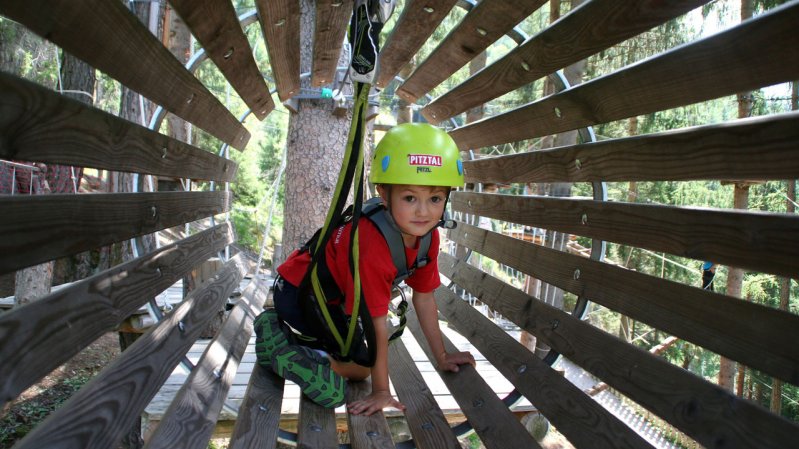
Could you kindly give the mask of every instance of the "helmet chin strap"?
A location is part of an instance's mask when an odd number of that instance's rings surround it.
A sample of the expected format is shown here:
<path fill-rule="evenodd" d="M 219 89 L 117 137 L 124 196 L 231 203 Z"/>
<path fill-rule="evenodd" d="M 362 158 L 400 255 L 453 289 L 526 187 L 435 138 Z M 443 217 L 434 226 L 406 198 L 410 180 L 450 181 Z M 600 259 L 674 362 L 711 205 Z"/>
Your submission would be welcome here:
<path fill-rule="evenodd" d="M 437 226 L 446 229 L 455 229 L 457 226 L 457 222 L 451 219 L 447 216 L 447 212 L 446 208 L 449 200 L 449 194 L 452 190 L 450 189 L 445 200 L 444 207 L 441 218 Z"/>

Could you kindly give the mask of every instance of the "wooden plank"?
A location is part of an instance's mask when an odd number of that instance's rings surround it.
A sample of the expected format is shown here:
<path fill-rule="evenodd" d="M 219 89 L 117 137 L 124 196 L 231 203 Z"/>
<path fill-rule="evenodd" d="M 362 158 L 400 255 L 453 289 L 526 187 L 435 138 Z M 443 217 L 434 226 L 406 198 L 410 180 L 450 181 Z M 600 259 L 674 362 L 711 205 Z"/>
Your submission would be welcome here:
<path fill-rule="evenodd" d="M 436 291 L 436 298 L 439 309 L 455 329 L 469 340 L 522 394 L 534 404 L 571 443 L 578 447 L 617 449 L 624 448 L 653 448 L 647 441 L 547 364 L 450 290 L 442 287 Z"/>
<path fill-rule="evenodd" d="M 696 376 L 688 371 L 627 343 L 564 312 L 546 304 L 473 267 L 450 258 L 457 265 L 453 268 L 449 263 L 440 263 L 441 272 L 507 318 L 529 332 L 621 393 L 642 405 L 685 433 L 705 447 L 728 448 L 784 449 L 794 444 L 799 426 Z"/>
<path fill-rule="evenodd" d="M 223 191 L 213 192 L 173 192 L 126 194 L 100 194 L 84 195 L 62 194 L 34 196 L 0 196 L 0 210 L 4 211 L 5 219 L 0 222 L 0 235 L 5 236 L 0 241 L 0 273 L 10 272 L 17 269 L 174 226 L 224 212 L 228 208 L 229 194 Z"/>
<path fill-rule="evenodd" d="M 62 48 L 184 119 L 193 123 L 237 149 L 244 149 L 250 137 L 249 132 L 244 127 L 199 80 L 192 75 L 127 8 L 123 2 L 100 0 L 89 0 L 78 2 L 67 0 L 31 0 L 0 3 L 0 14 L 19 22 Z"/>
<path fill-rule="evenodd" d="M 306 395 L 301 395 L 300 402 L 297 435 L 297 447 L 304 448 L 335 449 L 339 449 L 335 411 L 332 409 L 325 408 L 313 402 Z"/>
<path fill-rule="evenodd" d="M 415 446 L 422 449 L 460 449 L 461 445 L 452 431 L 442 411 L 432 393 L 402 340 L 398 339 L 389 345 L 389 374 L 399 399 L 406 407 L 405 416 L 415 442 Z"/>
<path fill-rule="evenodd" d="M 0 72 L 0 133 L 4 136 L 5 144 L 0 146 L 0 158 L 40 162 L 131 172 L 225 182 L 233 180 L 237 169 L 236 163 L 95 108 L 86 105 L 31 82 Z"/>
<path fill-rule="evenodd" d="M 113 362 L 82 388 L 67 402 L 16 445 L 20 449 L 55 447 L 64 449 L 94 447 L 114 447 L 125 433 L 129 431 L 147 404 L 212 318 L 220 304 L 224 302 L 238 285 L 247 268 L 240 255 L 230 260 L 217 275 L 215 281 L 205 284 L 193 292 L 156 327 L 141 337 Z"/>
<path fill-rule="evenodd" d="M 458 0 L 407 0 L 400 16 L 391 34 L 380 52 L 379 69 L 376 79 L 376 86 L 381 89 L 386 87 L 400 71 L 414 56 L 456 4 Z"/>
<path fill-rule="evenodd" d="M 544 4 L 547 0 L 495 0 L 478 3 L 448 35 L 426 59 L 397 90 L 397 94 L 411 104 L 445 80 L 499 39 L 516 25 Z"/>
<path fill-rule="evenodd" d="M 652 326 L 779 378 L 795 384 L 799 383 L 799 350 L 793 343 L 799 336 L 799 316 L 687 285 L 673 282 L 514 239 L 460 223 L 458 229 L 450 232 L 450 238 L 488 257 L 556 286 Z"/>
<path fill-rule="evenodd" d="M 471 365 L 461 365 L 458 373 L 438 371 L 441 377 L 470 423 L 479 436 L 486 448 L 491 449 L 534 448 L 541 449 L 539 445 L 519 422 L 516 418 Z M 408 311 L 407 328 L 411 330 L 414 336 L 430 360 L 436 360 L 431 352 L 420 326 L 414 309 L 410 307 Z M 446 336 L 442 335 L 447 352 L 454 352 L 458 350 Z"/>
<path fill-rule="evenodd" d="M 732 179 L 769 180 L 776 179 L 790 179 L 799 173 L 799 160 L 796 143 L 799 139 L 799 113 L 794 112 L 646 135 L 475 160 L 464 162 L 466 182 L 499 183 L 625 181 Z"/>
<path fill-rule="evenodd" d="M 284 102 L 300 91 L 300 8 L 298 0 L 256 0 L 256 6 L 269 57 L 270 65 L 275 82 L 279 99 Z"/>
<path fill-rule="evenodd" d="M 243 401 L 239 408 L 239 412 L 229 444 L 229 449 L 274 449 L 276 446 L 279 428 L 284 385 L 284 380 L 270 371 L 265 370 L 260 365 L 255 364 L 252 373 Z"/>
<path fill-rule="evenodd" d="M 247 38 L 242 29 L 232 3 L 225 0 L 169 0 L 171 4 L 190 29 L 207 54 L 257 118 L 262 121 L 275 107 L 269 88 L 255 61 Z"/>
<path fill-rule="evenodd" d="M 684 0 L 664 2 L 659 0 L 639 0 L 620 2 L 613 0 L 591 0 L 575 9 L 541 32 L 527 40 L 500 59 L 427 105 L 421 112 L 428 120 L 437 122 L 442 121 L 468 109 L 477 106 L 536 80 L 677 17 L 698 6 L 707 3 L 707 0 Z"/>
<path fill-rule="evenodd" d="M 711 260 L 715 262 L 795 278 L 799 277 L 799 216 L 764 212 L 681 207 L 534 196 L 523 196 L 454 192 L 450 199 L 454 210 L 577 235 L 585 236 L 668 253 L 699 260 Z"/>
<path fill-rule="evenodd" d="M 148 300 L 166 289 L 193 267 L 215 254 L 234 240 L 229 224 L 222 224 L 71 285 L 25 306 L 0 314 L 0 358 L 4 361 L 0 366 L 0 406 L 15 398 L 23 391 L 107 332 L 112 330 L 126 317 L 134 313 Z M 65 332 L 61 330 L 71 328 L 80 329 L 80 332 Z"/>
<path fill-rule="evenodd" d="M 353 9 L 353 0 L 316 0 L 316 24 L 313 45 L 313 60 L 311 72 L 311 86 L 317 87 L 332 83 L 335 79 L 335 75 L 345 36 Z"/>
<path fill-rule="evenodd" d="M 382 410 L 368 416 L 364 415 L 356 415 L 348 413 L 348 427 L 351 444 L 353 449 L 382 448 L 386 449 L 395 447 L 391 437 L 391 432 Z M 347 386 L 347 402 L 348 404 L 366 397 L 371 393 L 371 382 L 368 378 L 367 380 L 358 382 L 348 381 Z"/>
<path fill-rule="evenodd" d="M 199 361 L 167 410 L 163 419 L 145 446 L 146 449 L 186 448 L 205 449 L 213 434 L 219 414 L 222 408 L 253 330 L 253 319 L 263 308 L 264 295 L 255 295 L 256 283 L 250 283 L 238 304 L 234 307 L 218 333 L 207 347 Z"/>
<path fill-rule="evenodd" d="M 456 129 L 450 133 L 462 150 L 473 149 L 547 135 L 712 99 L 799 78 L 799 34 L 795 32 L 795 24 L 799 22 L 799 3 L 791 2 L 761 15 L 729 30 L 688 45 L 682 46 L 658 56 L 505 113 Z"/>

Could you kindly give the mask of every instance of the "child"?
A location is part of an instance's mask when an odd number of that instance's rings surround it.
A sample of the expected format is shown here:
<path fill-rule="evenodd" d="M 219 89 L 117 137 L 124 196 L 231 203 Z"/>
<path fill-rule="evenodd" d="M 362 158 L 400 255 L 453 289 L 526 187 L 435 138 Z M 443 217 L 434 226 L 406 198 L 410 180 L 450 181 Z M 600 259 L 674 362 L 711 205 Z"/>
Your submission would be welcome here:
<path fill-rule="evenodd" d="M 370 367 L 344 360 L 329 347 L 323 351 L 311 342 L 317 333 L 304 319 L 298 303 L 298 288 L 312 259 L 307 251 L 296 251 L 279 267 L 274 296 L 275 310 L 267 310 L 256 319 L 256 352 L 259 364 L 298 384 L 305 395 L 323 406 L 336 407 L 345 401 L 345 378 L 357 381 L 372 377 L 372 392 L 366 398 L 348 404 L 350 413 L 369 415 L 386 407 L 405 408 L 390 395 L 388 373 L 388 331 L 386 318 L 393 283 L 398 274 L 387 239 L 370 218 L 361 217 L 358 226 L 360 278 L 363 295 L 374 329 L 376 351 L 374 365 Z M 468 352 L 446 353 L 438 324 L 438 313 L 433 292 L 440 284 L 437 262 L 439 243 L 437 226 L 441 223 L 450 188 L 463 185 L 463 170 L 457 146 L 446 132 L 427 124 L 402 124 L 388 131 L 376 148 L 369 179 L 375 185 L 385 207 L 385 219 L 392 224 L 389 231 L 401 237 L 407 266 L 414 269 L 404 282 L 414 290 L 412 299 L 421 328 L 441 370 L 458 371 L 460 364 L 475 364 L 473 356 Z M 351 316 L 353 305 L 353 280 L 349 270 L 350 222 L 334 230 L 325 250 L 326 263 L 337 291 L 344 300 L 344 313 Z M 426 265 L 415 267 L 420 243 L 430 233 Z M 290 326 L 289 338 L 280 330 Z M 289 340 L 303 343 L 290 344 Z"/>

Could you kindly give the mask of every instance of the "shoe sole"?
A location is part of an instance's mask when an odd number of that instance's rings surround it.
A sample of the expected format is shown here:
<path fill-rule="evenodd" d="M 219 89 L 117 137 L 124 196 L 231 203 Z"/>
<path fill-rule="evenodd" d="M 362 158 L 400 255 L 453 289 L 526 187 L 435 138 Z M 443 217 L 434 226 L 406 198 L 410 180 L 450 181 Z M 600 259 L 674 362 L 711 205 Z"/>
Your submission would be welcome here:
<path fill-rule="evenodd" d="M 271 363 L 272 355 L 278 350 L 288 346 L 289 342 L 282 330 L 280 326 L 276 312 L 270 310 L 262 313 L 255 321 L 254 326 L 256 333 L 255 350 L 258 364 L 267 369 L 271 369 Z"/>
<path fill-rule="evenodd" d="M 335 408 L 345 403 L 345 383 L 343 378 L 332 370 L 328 364 L 321 363 L 296 346 L 291 346 L 274 353 L 271 369 L 280 376 L 297 384 L 303 393 L 316 403 L 327 408 Z"/>

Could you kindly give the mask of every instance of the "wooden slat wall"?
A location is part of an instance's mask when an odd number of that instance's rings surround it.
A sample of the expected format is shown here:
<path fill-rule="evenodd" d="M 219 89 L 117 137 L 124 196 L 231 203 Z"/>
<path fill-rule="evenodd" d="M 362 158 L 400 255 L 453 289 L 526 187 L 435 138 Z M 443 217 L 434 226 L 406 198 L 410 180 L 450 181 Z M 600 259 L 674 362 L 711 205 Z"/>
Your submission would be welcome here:
<path fill-rule="evenodd" d="M 242 294 L 241 299 L 231 311 L 219 332 L 208 345 L 206 350 L 167 410 L 164 417 L 146 444 L 144 449 L 171 449 L 176 447 L 202 449 L 206 449 L 216 426 L 216 422 L 241 361 L 253 330 L 253 321 L 263 308 L 266 288 L 259 288 L 258 279 L 251 281 Z"/>
<path fill-rule="evenodd" d="M 0 101 L 4 107 L 0 110 L 0 131 L 6 144 L 0 146 L 0 158 L 72 165 L 76 166 L 205 180 L 232 181 L 237 169 L 236 163 L 131 122 L 91 107 L 33 83 L 0 72 Z"/>
<path fill-rule="evenodd" d="M 755 180 L 792 179 L 799 171 L 799 113 L 795 112 L 740 120 L 733 122 L 571 146 L 468 161 L 464 161 L 465 182 L 496 183 L 630 181 L 737 179 Z"/>
<path fill-rule="evenodd" d="M 385 88 L 412 58 L 456 4 L 458 0 L 407 0 L 394 29 L 381 50 L 379 64 L 379 71 L 375 83 L 378 88 Z"/>
<path fill-rule="evenodd" d="M 438 371 L 441 377 L 470 423 L 481 439 L 487 449 L 496 449 L 533 448 L 540 449 L 540 445 L 536 442 L 472 366 L 462 364 L 458 373 Z M 407 314 L 407 325 L 430 361 L 436 359 L 425 339 L 414 310 L 409 308 Z M 444 335 L 443 337 L 445 348 L 448 352 L 457 352 L 457 348 Z"/>
<path fill-rule="evenodd" d="M 5 236 L 0 242 L 0 274 L 28 266 L 189 222 L 224 212 L 229 208 L 229 193 L 222 191 L 209 192 L 169 192 L 153 193 L 76 195 L 66 194 L 35 196 L 0 196 L 0 208 L 7 218 L 0 223 L 0 235 Z"/>
<path fill-rule="evenodd" d="M 797 278 L 799 273 L 799 217 L 775 213 L 744 212 L 737 210 L 718 210 L 702 208 L 686 208 L 658 205 L 608 202 L 592 200 L 454 192 L 450 200 L 455 210 L 531 226 L 555 230 L 648 249 L 700 260 L 712 260 L 719 263 Z"/>
<path fill-rule="evenodd" d="M 229 224 L 223 224 L 197 234 L 60 290 L 42 299 L 0 315 L 0 377 L 0 408 L 42 377 L 66 361 L 105 333 L 112 330 L 126 317 L 133 313 L 148 300 L 163 291 L 204 260 L 214 255 L 234 240 Z M 42 331 L 49 328 L 58 329 L 75 328 L 82 332 Z"/>
<path fill-rule="evenodd" d="M 793 444 L 799 428 L 796 424 L 769 413 L 766 409 L 734 395 L 660 358 L 633 346 L 562 311 L 540 301 L 469 265 L 450 258 L 451 263 L 440 261 L 439 267 L 442 273 L 508 319 L 539 338 L 548 345 L 625 395 L 656 414 L 706 447 L 783 449 Z M 609 285 L 609 280 L 603 280 L 600 285 Z"/>
<path fill-rule="evenodd" d="M 461 22 L 397 90 L 397 94 L 408 101 L 413 102 L 438 85 L 474 58 L 546 2 L 546 0 L 494 0 L 496 1 L 481 2 L 467 14 Z"/>
<path fill-rule="evenodd" d="M 794 25 L 799 22 L 799 3 L 791 2 L 746 22 L 732 29 L 679 48 L 606 76 L 499 115 L 454 130 L 451 135 L 462 150 L 473 149 L 547 135 L 716 98 L 799 78 L 799 33 L 794 33 Z"/>
<path fill-rule="evenodd" d="M 690 286 L 680 284 L 530 243 L 524 242 L 459 222 L 458 229 L 449 232 L 450 238 L 484 255 L 548 283 L 612 309 L 632 318 L 692 342 L 784 380 L 799 385 L 799 349 L 792 344 L 794 337 L 799 339 L 799 316 Z"/>
<path fill-rule="evenodd" d="M 639 0 L 620 2 L 613 0 L 591 0 L 571 12 L 494 63 L 436 99 L 422 110 L 422 114 L 432 122 L 442 121 L 468 109 L 481 104 L 527 84 L 663 23 L 707 2 L 709 0 L 684 0 L 664 2 L 659 0 Z"/>
<path fill-rule="evenodd" d="M 159 42 L 121 2 L 102 0 L 89 0 L 78 2 L 67 0 L 32 0 L 28 1 L 8 1 L 0 3 L 0 14 L 19 22 L 67 51 L 164 107 L 171 112 L 193 123 L 237 149 L 244 149 L 250 137 L 249 133 L 237 119 Z"/>
<path fill-rule="evenodd" d="M 256 64 L 248 41 L 242 29 L 232 3 L 226 0 L 170 0 L 170 3 L 181 17 L 205 50 L 208 55 L 257 118 L 263 120 L 275 107 L 269 88 Z"/>
<path fill-rule="evenodd" d="M 256 0 L 256 6 L 269 57 L 270 65 L 275 82 L 279 99 L 284 102 L 300 91 L 300 8 L 298 0 Z"/>
<path fill-rule="evenodd" d="M 313 59 L 311 79 L 311 85 L 317 87 L 325 85 L 334 81 L 339 58 L 353 9 L 353 0 L 317 0 L 316 5 L 316 25 L 313 43 Z"/>
<path fill-rule="evenodd" d="M 89 447 L 114 447 L 125 433 L 129 431 L 148 403 L 224 302 L 238 285 L 247 267 L 238 255 L 229 261 L 213 278 L 194 291 L 153 329 L 125 350 L 116 360 L 76 393 L 73 397 L 15 446 L 20 449 L 55 447 L 66 449 L 83 449 Z M 49 333 L 58 333 L 60 329 L 49 329 Z M 48 329 L 39 329 L 39 333 L 48 333 Z"/>
<path fill-rule="evenodd" d="M 532 352 L 522 345 L 450 290 L 442 287 L 436 291 L 436 299 L 440 310 L 455 329 L 470 340 L 483 355 L 542 413 L 552 422 L 555 427 L 577 447 L 617 449 L 626 448 L 653 448 L 650 444 L 611 413 L 540 359 Z"/>

